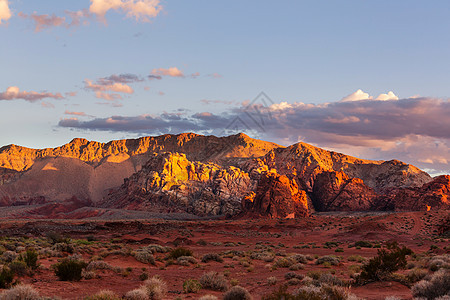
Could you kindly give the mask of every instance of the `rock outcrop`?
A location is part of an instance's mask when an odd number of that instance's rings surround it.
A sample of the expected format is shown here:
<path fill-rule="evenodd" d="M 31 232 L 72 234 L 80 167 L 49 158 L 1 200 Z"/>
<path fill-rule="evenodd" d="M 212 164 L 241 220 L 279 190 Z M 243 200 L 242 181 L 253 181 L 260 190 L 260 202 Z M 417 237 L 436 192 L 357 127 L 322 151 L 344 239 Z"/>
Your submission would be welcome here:
<path fill-rule="evenodd" d="M 247 173 L 233 166 L 223 167 L 212 163 L 190 162 L 184 154 L 172 153 L 166 153 L 156 154 L 144 165 L 142 169 L 126 180 L 120 188 L 111 192 L 101 206 L 142 210 L 150 210 L 154 209 L 160 212 L 164 211 L 165 206 L 167 212 L 174 211 L 185 211 L 199 216 L 228 215 L 233 215 L 240 212 L 241 200 L 245 194 L 252 190 L 255 183 L 251 181 Z"/>
<path fill-rule="evenodd" d="M 300 189 L 295 181 L 290 179 L 284 175 L 280 175 L 274 172 L 266 172 L 262 174 L 258 185 L 256 191 L 251 193 L 245 197 L 242 202 L 243 211 L 254 214 L 272 218 L 296 218 L 308 216 L 311 213 L 310 200 L 305 191 Z"/>
<path fill-rule="evenodd" d="M 375 208 L 373 209 L 380 210 L 411 211 L 417 211 L 445 209 L 450 209 L 450 175 L 442 175 L 433 179 L 431 182 L 427 183 L 420 187 L 415 187 L 392 190 L 389 194 L 381 196 Z"/>
<path fill-rule="evenodd" d="M 80 209 L 80 205 L 113 209 L 139 210 L 158 213 L 186 213 L 199 216 L 242 215 L 278 218 L 305 217 L 316 211 L 407 210 L 448 209 L 449 195 L 449 175 L 432 179 L 429 175 L 413 166 L 396 160 L 386 161 L 363 160 L 303 143 L 298 143 L 288 147 L 282 147 L 273 143 L 256 140 L 242 134 L 225 137 L 203 136 L 191 133 L 177 135 L 166 135 L 105 143 L 91 142 L 84 139 L 75 139 L 61 147 L 36 150 L 12 145 L 0 148 L 0 206 L 25 205 L 44 205 L 42 209 L 36 208 L 37 215 L 52 210 Z"/>

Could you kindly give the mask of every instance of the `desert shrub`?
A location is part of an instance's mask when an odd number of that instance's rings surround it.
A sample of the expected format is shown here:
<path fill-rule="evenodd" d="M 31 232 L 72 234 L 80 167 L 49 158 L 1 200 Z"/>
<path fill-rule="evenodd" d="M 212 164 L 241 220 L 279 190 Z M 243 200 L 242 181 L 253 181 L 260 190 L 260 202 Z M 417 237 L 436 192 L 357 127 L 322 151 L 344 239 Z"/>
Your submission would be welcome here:
<path fill-rule="evenodd" d="M 18 259 L 26 264 L 26 266 L 32 270 L 36 270 L 39 266 L 38 261 L 38 254 L 34 248 L 28 248 L 25 253 L 20 255 Z"/>
<path fill-rule="evenodd" d="M 122 298 L 112 291 L 108 290 L 103 290 L 91 296 L 85 298 L 85 300 L 118 300 L 122 299 Z"/>
<path fill-rule="evenodd" d="M 439 297 L 447 295 L 450 296 L 450 271 L 448 270 L 442 269 L 425 279 L 418 282 L 413 286 L 411 290 L 414 297 L 418 298 L 435 299 Z"/>
<path fill-rule="evenodd" d="M 155 259 L 152 253 L 146 250 L 142 249 L 135 251 L 133 254 L 137 261 L 138 260 L 140 262 L 155 265 Z"/>
<path fill-rule="evenodd" d="M 81 274 L 82 278 L 87 279 L 85 280 L 93 279 L 97 276 L 96 275 L 94 271 L 88 271 L 84 269 L 83 269 Z"/>
<path fill-rule="evenodd" d="M 261 251 L 263 252 L 253 252 L 250 254 L 250 258 L 252 259 L 261 260 L 267 262 L 271 262 L 273 261 L 275 257 L 274 253 L 266 251 Z"/>
<path fill-rule="evenodd" d="M 295 254 L 289 257 L 293 259 L 298 263 L 307 264 L 308 260 L 306 255 L 300 254 Z"/>
<path fill-rule="evenodd" d="M 194 279 L 187 279 L 183 284 L 183 289 L 184 293 L 195 293 L 199 291 L 202 287 L 202 286 L 198 280 Z"/>
<path fill-rule="evenodd" d="M 304 269 L 304 265 L 300 263 L 298 263 L 291 265 L 289 268 L 289 270 L 294 271 L 296 271 Z"/>
<path fill-rule="evenodd" d="M 190 256 L 182 256 L 177 258 L 177 264 L 184 266 L 189 266 L 191 264 L 196 264 L 197 262 L 197 261 L 194 257 Z"/>
<path fill-rule="evenodd" d="M 388 296 L 387 298 L 386 296 L 384 300 L 400 300 L 402 299 L 396 296 Z"/>
<path fill-rule="evenodd" d="M 360 263 L 364 262 L 366 259 L 363 257 L 359 255 L 352 255 L 348 257 L 347 260 L 350 261 L 356 261 Z"/>
<path fill-rule="evenodd" d="M 28 269 L 26 263 L 22 261 L 17 260 L 12 262 L 9 265 L 10 270 L 19 277 L 27 275 L 28 271 Z"/>
<path fill-rule="evenodd" d="M 275 285 L 278 281 L 278 280 L 275 276 L 271 276 L 267 278 L 267 284 L 270 285 Z"/>
<path fill-rule="evenodd" d="M 371 259 L 362 267 L 362 271 L 359 277 L 358 276 L 358 281 L 362 282 L 367 281 L 380 281 L 386 278 L 394 272 L 398 270 L 406 267 L 406 256 L 411 255 L 412 253 L 411 249 L 407 248 L 404 246 L 400 247 L 395 241 L 394 243 L 388 243 L 387 248 L 377 249 L 377 256 Z"/>
<path fill-rule="evenodd" d="M 441 268 L 445 268 L 450 269 L 450 255 L 446 254 L 447 255 L 441 255 L 435 256 L 430 259 L 427 264 L 428 268 L 432 271 L 436 271 Z"/>
<path fill-rule="evenodd" d="M 307 272 L 307 276 L 315 280 L 318 280 L 323 273 L 320 271 L 312 270 Z"/>
<path fill-rule="evenodd" d="M 346 282 L 345 282 L 339 278 L 331 274 L 327 273 L 324 273 L 319 276 L 318 281 L 321 284 L 325 284 L 337 286 L 345 286 L 346 284 Z"/>
<path fill-rule="evenodd" d="M 130 291 L 126 293 L 124 298 L 128 300 L 147 300 L 149 299 L 147 295 L 147 293 L 145 289 L 141 287 Z"/>
<path fill-rule="evenodd" d="M 316 260 L 315 264 L 323 264 L 327 263 L 331 265 L 338 265 L 340 263 L 340 259 L 337 257 L 333 255 L 326 255 L 321 257 Z"/>
<path fill-rule="evenodd" d="M 175 260 L 182 256 L 193 256 L 193 254 L 192 250 L 182 247 L 177 247 L 179 248 L 172 249 L 169 254 L 167 258 L 168 259 L 173 259 Z"/>
<path fill-rule="evenodd" d="M 161 277 L 155 276 L 145 281 L 144 282 L 142 288 L 144 288 L 146 291 L 148 298 L 154 300 L 158 300 L 163 299 L 167 291 L 167 283 L 160 278 Z"/>
<path fill-rule="evenodd" d="M 207 253 L 209 254 L 205 254 L 202 258 L 202 262 L 206 263 L 210 261 L 216 261 L 222 263 L 223 261 L 223 259 L 219 254 L 215 253 Z"/>
<path fill-rule="evenodd" d="M 69 243 L 57 243 L 52 246 L 52 250 L 59 252 L 66 252 L 71 254 L 74 253 L 74 249 L 75 250 L 73 245 Z"/>
<path fill-rule="evenodd" d="M 14 274 L 8 267 L 4 266 L 3 266 L 2 270 L 0 273 L 0 288 L 8 288 L 12 285 L 14 278 Z"/>
<path fill-rule="evenodd" d="M 228 288 L 228 284 L 226 279 L 223 275 L 213 271 L 201 275 L 200 280 L 200 284 L 201 284 L 203 288 L 208 289 L 219 291 L 226 291 Z"/>
<path fill-rule="evenodd" d="M 2 255 L 2 260 L 7 263 L 14 261 L 18 256 L 18 254 L 16 252 L 12 251 L 5 251 Z"/>
<path fill-rule="evenodd" d="M 273 265 L 278 268 L 288 268 L 297 263 L 298 262 L 294 259 L 290 257 L 283 257 L 276 260 L 275 261 Z"/>
<path fill-rule="evenodd" d="M 82 270 L 88 265 L 83 261 L 75 259 L 66 258 L 61 261 L 61 262 L 54 265 L 53 266 L 55 274 L 60 280 L 65 281 L 79 281 L 82 277 L 81 272 L 82 274 Z"/>
<path fill-rule="evenodd" d="M 46 235 L 47 238 L 51 244 L 64 243 L 68 243 L 70 242 L 70 238 L 66 237 L 63 237 L 60 233 L 54 232 L 48 232 Z"/>
<path fill-rule="evenodd" d="M 287 280 L 294 278 L 296 278 L 302 280 L 304 277 L 304 275 L 293 272 L 287 272 L 286 274 L 285 272 L 284 278 Z"/>
<path fill-rule="evenodd" d="M 92 261 L 87 264 L 86 269 L 87 271 L 100 270 L 114 270 L 114 267 L 108 263 L 104 261 L 98 260 L 94 261 Z"/>
<path fill-rule="evenodd" d="M 140 280 L 143 281 L 147 280 L 149 276 L 147 273 L 144 272 L 140 274 L 139 277 Z"/>
<path fill-rule="evenodd" d="M 373 247 L 372 243 L 371 243 L 367 241 L 359 241 L 355 242 L 354 246 L 356 247 L 367 248 L 371 248 Z"/>
<path fill-rule="evenodd" d="M 166 253 L 172 250 L 172 248 L 171 247 L 163 246 L 156 244 L 151 244 L 142 248 L 141 249 L 154 254 L 155 253 Z"/>
<path fill-rule="evenodd" d="M 414 268 L 407 273 L 407 278 L 410 283 L 414 283 L 419 281 L 423 279 L 428 273 L 426 269 L 418 268 Z"/>
<path fill-rule="evenodd" d="M 23 284 L 21 284 L 4 291 L 0 294 L 0 299 L 5 300 L 37 300 L 42 299 L 39 294 L 32 286 Z"/>
<path fill-rule="evenodd" d="M 251 300 L 253 299 L 249 292 L 244 288 L 240 286 L 234 286 L 223 295 L 223 300 Z"/>

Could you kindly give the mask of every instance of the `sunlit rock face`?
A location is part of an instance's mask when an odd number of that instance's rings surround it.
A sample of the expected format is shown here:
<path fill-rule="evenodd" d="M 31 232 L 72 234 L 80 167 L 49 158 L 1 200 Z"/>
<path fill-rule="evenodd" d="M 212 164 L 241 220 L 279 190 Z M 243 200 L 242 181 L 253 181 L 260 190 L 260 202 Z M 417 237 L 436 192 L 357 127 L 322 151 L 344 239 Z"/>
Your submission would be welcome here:
<path fill-rule="evenodd" d="M 443 175 L 437 177 L 420 187 L 415 187 L 392 190 L 390 194 L 381 196 L 376 208 L 375 209 L 393 210 L 400 211 L 408 211 L 412 210 L 417 211 L 422 211 L 444 209 L 450 209 L 450 175 Z"/>
<path fill-rule="evenodd" d="M 62 210 L 62 206 L 48 203 L 64 203 L 64 210 L 85 205 L 99 207 L 167 213 L 179 212 L 202 216 L 230 216 L 280 218 L 305 218 L 316 211 L 418 210 L 448 208 L 448 175 L 433 179 L 426 173 L 415 167 L 399 161 L 377 161 L 365 160 L 326 150 L 303 143 L 299 143 L 286 147 L 254 139 L 242 134 L 219 138 L 187 133 L 178 135 L 166 135 L 100 143 L 77 138 L 62 147 L 43 149 L 30 149 L 12 145 L 0 148 L 0 206 L 45 204 Z"/>

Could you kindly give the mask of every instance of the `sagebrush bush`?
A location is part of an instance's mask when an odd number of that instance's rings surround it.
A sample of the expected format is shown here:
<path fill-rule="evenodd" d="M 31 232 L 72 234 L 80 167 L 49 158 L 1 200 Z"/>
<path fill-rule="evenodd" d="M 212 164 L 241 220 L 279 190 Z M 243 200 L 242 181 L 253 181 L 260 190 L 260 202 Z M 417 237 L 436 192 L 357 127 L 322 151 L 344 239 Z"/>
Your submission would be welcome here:
<path fill-rule="evenodd" d="M 218 300 L 218 298 L 216 296 L 212 295 L 205 295 L 201 297 L 200 296 L 199 300 Z"/>
<path fill-rule="evenodd" d="M 184 266 L 189 266 L 191 264 L 196 264 L 197 262 L 197 261 L 194 257 L 190 256 L 182 256 L 177 258 L 177 264 Z"/>
<path fill-rule="evenodd" d="M 148 298 L 154 300 L 158 300 L 163 299 L 165 295 L 167 292 L 167 283 L 160 278 L 161 277 L 155 276 L 151 278 L 144 281 L 142 287 L 146 290 Z"/>
<path fill-rule="evenodd" d="M 291 256 L 289 256 L 293 259 L 298 263 L 307 264 L 308 260 L 306 255 L 300 254 L 295 254 Z"/>
<path fill-rule="evenodd" d="M 219 291 L 226 291 L 228 288 L 228 283 L 224 275 L 218 273 L 213 271 L 201 275 L 200 282 L 203 288 L 208 289 Z"/>
<path fill-rule="evenodd" d="M 123 298 L 119 296 L 114 292 L 109 290 L 103 290 L 91 296 L 85 298 L 85 300 L 120 300 Z"/>
<path fill-rule="evenodd" d="M 215 253 L 207 253 L 209 254 L 205 254 L 202 258 L 202 262 L 206 263 L 210 261 L 216 261 L 222 263 L 223 261 L 223 259 L 219 254 Z"/>
<path fill-rule="evenodd" d="M 199 291 L 202 287 L 202 286 L 198 280 L 194 279 L 187 279 L 183 284 L 183 289 L 184 293 L 195 293 Z"/>
<path fill-rule="evenodd" d="M 223 300 L 251 300 L 253 299 L 249 292 L 244 288 L 240 286 L 234 286 L 226 292 L 223 296 Z"/>
<path fill-rule="evenodd" d="M 12 251 L 5 251 L 2 255 L 2 260 L 7 263 L 14 261 L 18 256 L 18 254 L 16 252 Z"/>
<path fill-rule="evenodd" d="M 326 255 L 321 257 L 316 260 L 315 264 L 322 264 L 329 263 L 331 265 L 339 265 L 340 261 L 341 260 L 337 257 L 332 255 Z"/>
<path fill-rule="evenodd" d="M 82 276 L 82 270 L 88 265 L 83 261 L 75 259 L 66 258 L 61 261 L 61 262 L 54 265 L 53 266 L 55 274 L 60 280 L 65 281 L 77 281 L 81 280 Z"/>
<path fill-rule="evenodd" d="M 363 265 L 361 273 L 357 280 L 361 282 L 368 281 L 380 281 L 385 279 L 397 270 L 405 268 L 407 263 L 406 258 L 407 256 L 413 254 L 412 250 L 404 246 L 400 247 L 396 241 L 392 243 L 388 243 L 386 247 L 377 251 L 377 256 L 371 259 L 365 264 Z"/>
<path fill-rule="evenodd" d="M 175 260 L 182 256 L 193 256 L 193 254 L 192 250 L 183 247 L 179 247 L 171 250 L 167 258 L 168 259 L 173 259 Z"/>
<path fill-rule="evenodd" d="M 142 249 L 135 251 L 133 254 L 134 256 L 139 262 L 146 263 L 154 265 L 156 264 L 155 259 L 152 253 L 143 249 Z"/>
<path fill-rule="evenodd" d="M 419 281 L 423 279 L 428 273 L 429 272 L 425 269 L 419 268 L 412 268 L 407 274 L 408 281 L 411 283 L 414 283 Z"/>
<path fill-rule="evenodd" d="M 150 298 L 148 298 L 146 289 L 145 289 L 141 287 L 130 291 L 126 293 L 124 298 L 127 300 L 147 300 Z"/>
<path fill-rule="evenodd" d="M 42 299 L 37 291 L 32 287 L 29 285 L 21 284 L 4 291 L 0 294 L 0 299 L 3 300 L 37 300 Z"/>
<path fill-rule="evenodd" d="M 414 297 L 418 298 L 435 299 L 439 297 L 447 295 L 450 296 L 450 270 L 446 269 L 441 269 L 432 275 L 425 278 L 425 279 L 418 282 L 413 286 L 411 290 Z"/>

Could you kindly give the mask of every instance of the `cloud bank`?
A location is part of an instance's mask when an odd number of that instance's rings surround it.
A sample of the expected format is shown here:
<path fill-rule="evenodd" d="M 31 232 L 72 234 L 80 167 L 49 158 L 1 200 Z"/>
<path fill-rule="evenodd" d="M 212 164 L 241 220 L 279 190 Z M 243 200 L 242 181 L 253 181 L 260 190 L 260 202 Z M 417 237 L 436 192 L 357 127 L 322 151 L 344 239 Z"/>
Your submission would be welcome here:
<path fill-rule="evenodd" d="M 98 118 L 88 121 L 65 119 L 60 121 L 59 126 L 89 130 L 121 131 L 148 134 L 177 133 L 191 131 L 206 134 L 228 134 L 232 132 L 246 132 L 250 135 L 284 144 L 290 144 L 301 141 L 369 159 L 399 159 L 436 172 L 450 173 L 450 100 L 423 97 L 404 99 L 382 99 L 341 101 L 318 105 L 299 102 L 291 103 L 284 102 L 265 106 L 260 104 L 230 109 L 219 115 L 208 112 L 193 113 L 128 116 L 113 116 L 109 118 Z"/>

